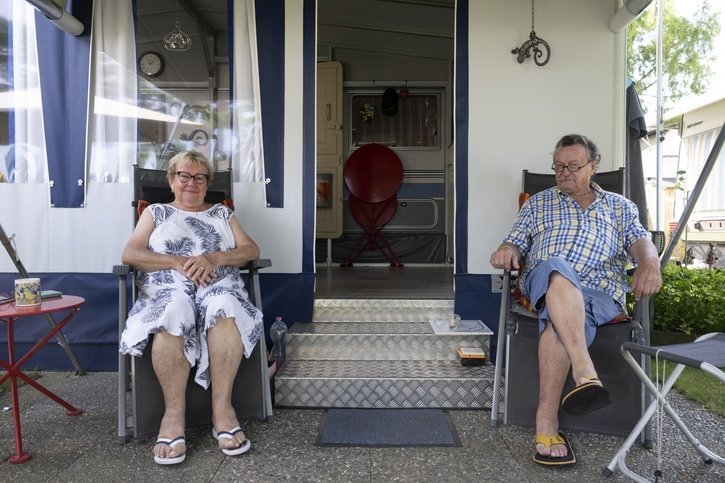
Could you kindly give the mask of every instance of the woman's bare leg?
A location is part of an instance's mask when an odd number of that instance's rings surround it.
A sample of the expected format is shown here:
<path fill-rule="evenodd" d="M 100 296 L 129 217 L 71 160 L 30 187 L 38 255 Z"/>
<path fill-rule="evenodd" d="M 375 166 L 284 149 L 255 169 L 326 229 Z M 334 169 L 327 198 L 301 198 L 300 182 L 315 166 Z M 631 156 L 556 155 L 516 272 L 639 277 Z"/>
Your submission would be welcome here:
<path fill-rule="evenodd" d="M 154 336 L 152 347 L 152 361 L 154 370 L 161 386 L 164 398 L 165 410 L 161 423 L 158 437 L 172 439 L 185 435 L 186 388 L 189 375 L 190 367 L 183 353 L 183 337 L 171 335 L 166 332 L 160 332 Z M 178 456 L 186 451 L 186 445 L 177 445 L 172 448 L 167 445 L 159 444 L 154 446 L 153 451 L 155 455 L 166 458 Z"/>
<path fill-rule="evenodd" d="M 212 398 L 212 420 L 214 428 L 218 431 L 228 431 L 240 425 L 231 401 L 234 381 L 243 356 L 243 343 L 235 322 L 235 318 L 218 318 L 214 327 L 209 330 L 207 336 L 208 343 Z M 223 438 L 219 440 L 219 447 L 235 448 L 245 441 L 245 435 L 240 431 L 234 435 L 233 439 Z"/>

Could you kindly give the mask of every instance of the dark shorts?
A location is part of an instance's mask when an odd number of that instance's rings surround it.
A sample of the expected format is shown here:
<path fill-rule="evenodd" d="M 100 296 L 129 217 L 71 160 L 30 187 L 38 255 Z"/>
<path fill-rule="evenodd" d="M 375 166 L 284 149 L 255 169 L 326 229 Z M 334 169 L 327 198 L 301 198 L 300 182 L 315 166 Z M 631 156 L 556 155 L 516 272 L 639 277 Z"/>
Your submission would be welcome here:
<path fill-rule="evenodd" d="M 566 278 L 582 292 L 585 308 L 585 332 L 587 347 L 591 344 L 595 336 L 597 326 L 606 324 L 621 314 L 622 310 L 610 295 L 602 291 L 582 286 L 577 274 L 568 262 L 562 258 L 555 257 L 540 263 L 528 274 L 526 281 L 526 292 L 534 308 L 538 311 L 539 327 L 540 334 L 545 328 L 546 324 L 549 319 L 548 312 L 545 302 L 545 295 L 548 289 L 549 279 L 552 272 L 557 272 Z"/>

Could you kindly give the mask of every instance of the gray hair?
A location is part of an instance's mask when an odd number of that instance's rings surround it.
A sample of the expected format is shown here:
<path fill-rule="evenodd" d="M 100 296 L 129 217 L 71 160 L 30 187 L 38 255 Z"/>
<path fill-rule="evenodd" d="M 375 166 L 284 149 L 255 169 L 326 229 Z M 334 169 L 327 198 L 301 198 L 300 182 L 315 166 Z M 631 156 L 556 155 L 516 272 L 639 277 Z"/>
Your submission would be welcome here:
<path fill-rule="evenodd" d="M 214 174 L 213 167 L 207 158 L 201 153 L 197 151 L 190 150 L 180 152 L 171 158 L 167 170 L 167 179 L 171 182 L 177 171 L 175 167 L 179 164 L 201 165 L 206 167 L 208 180 L 208 185 L 212 184 Z"/>
<path fill-rule="evenodd" d="M 569 134 L 562 137 L 555 146 L 554 157 L 559 148 L 564 147 L 580 145 L 586 149 L 588 161 L 598 165 L 601 160 L 601 154 L 598 148 L 594 142 L 585 136 L 578 134 Z"/>

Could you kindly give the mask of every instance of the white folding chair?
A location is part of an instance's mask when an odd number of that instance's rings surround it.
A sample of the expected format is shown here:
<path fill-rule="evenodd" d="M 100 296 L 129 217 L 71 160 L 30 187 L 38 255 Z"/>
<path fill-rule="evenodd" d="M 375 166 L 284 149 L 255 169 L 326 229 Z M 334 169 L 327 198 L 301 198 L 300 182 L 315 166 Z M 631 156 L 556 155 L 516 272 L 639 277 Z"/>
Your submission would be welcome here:
<path fill-rule="evenodd" d="M 677 344 L 651 347 L 639 344 L 627 343 L 622 345 L 621 352 L 627 363 L 654 398 L 610 463 L 602 473 L 606 476 L 611 476 L 618 467 L 624 475 L 633 480 L 644 483 L 650 481 L 626 467 L 626 457 L 634 442 L 659 409 L 669 417 L 706 464 L 716 463 L 725 465 L 725 458 L 713 452 L 698 440 L 680 417 L 668 403 L 666 397 L 686 366 L 700 369 L 725 383 L 725 372 L 718 368 L 725 367 L 725 333 L 712 333 L 702 336 L 691 343 Z M 654 362 L 654 366 L 657 370 L 661 361 L 673 361 L 676 365 L 669 377 L 658 388 L 639 364 L 634 355 L 643 355 L 648 357 Z"/>

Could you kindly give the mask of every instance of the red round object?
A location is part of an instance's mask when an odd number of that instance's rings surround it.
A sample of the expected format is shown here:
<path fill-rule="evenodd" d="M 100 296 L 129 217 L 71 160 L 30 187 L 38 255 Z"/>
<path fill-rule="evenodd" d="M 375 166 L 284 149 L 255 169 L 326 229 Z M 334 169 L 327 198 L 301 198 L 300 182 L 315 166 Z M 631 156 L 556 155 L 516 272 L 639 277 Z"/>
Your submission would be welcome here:
<path fill-rule="evenodd" d="M 362 201 L 370 203 L 378 203 L 388 199 L 395 195 L 402 184 L 403 176 L 403 169 L 401 161 L 394 151 L 385 146 L 373 143 L 359 148 L 350 155 L 345 165 L 344 172 L 345 183 L 352 194 Z"/>

